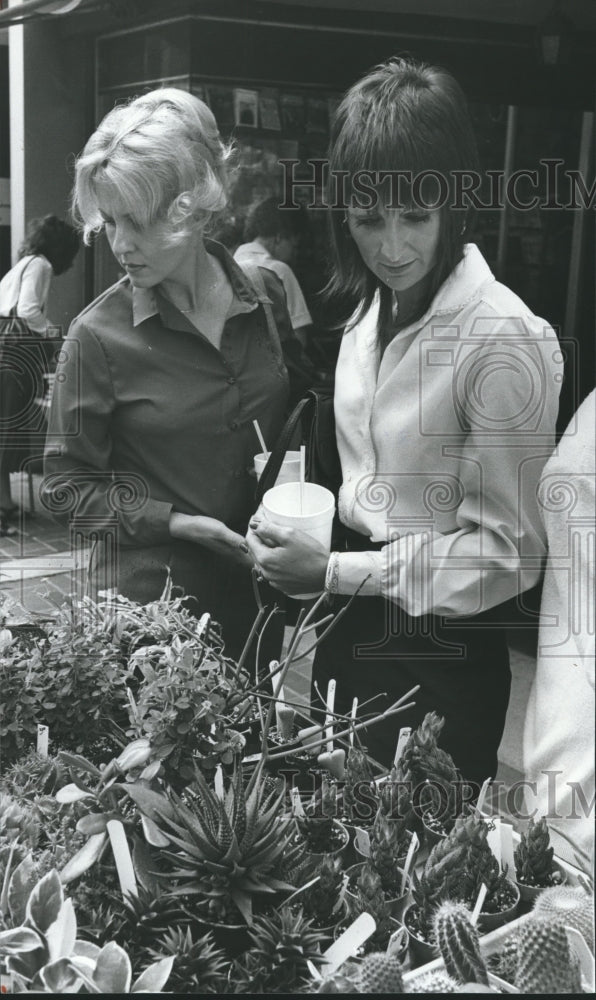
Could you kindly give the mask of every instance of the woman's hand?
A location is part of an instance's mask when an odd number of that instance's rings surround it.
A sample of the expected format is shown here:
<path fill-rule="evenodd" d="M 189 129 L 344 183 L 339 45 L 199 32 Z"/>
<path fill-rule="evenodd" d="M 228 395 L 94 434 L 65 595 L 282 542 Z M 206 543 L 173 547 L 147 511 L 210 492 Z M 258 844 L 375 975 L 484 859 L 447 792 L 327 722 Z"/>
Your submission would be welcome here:
<path fill-rule="evenodd" d="M 254 565 L 253 560 L 250 555 L 247 544 L 243 536 L 233 531 L 222 522 L 214 518 L 200 515 L 189 515 L 172 511 L 169 522 L 169 529 L 172 537 L 190 541 L 203 546 L 249 569 Z"/>
<path fill-rule="evenodd" d="M 303 593 L 321 592 L 324 588 L 329 553 L 322 545 L 305 532 L 294 528 L 282 527 L 272 524 L 258 512 L 251 520 L 246 538 L 251 555 L 267 581 L 273 586 L 290 596 Z"/>

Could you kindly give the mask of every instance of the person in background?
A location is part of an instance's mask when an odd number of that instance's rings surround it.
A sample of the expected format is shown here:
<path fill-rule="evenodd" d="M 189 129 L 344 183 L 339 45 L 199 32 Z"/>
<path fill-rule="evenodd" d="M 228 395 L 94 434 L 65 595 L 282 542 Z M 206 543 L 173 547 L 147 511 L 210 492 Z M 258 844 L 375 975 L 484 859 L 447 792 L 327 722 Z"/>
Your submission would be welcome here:
<path fill-rule="evenodd" d="M 357 293 L 360 304 L 344 332 L 336 371 L 334 403 L 337 441 L 343 480 L 337 503 L 345 540 L 331 555 L 302 531 L 270 525 L 261 511 L 252 519 L 246 541 L 265 579 L 289 595 L 327 590 L 338 610 L 358 591 L 352 605 L 316 651 L 312 679 L 324 694 L 330 678 L 337 680 L 336 711 L 349 714 L 354 696 L 386 708 L 419 684 L 412 710 L 373 726 L 364 738 L 370 754 L 385 766 L 392 764 L 400 726 L 417 726 L 429 710 L 446 718 L 440 744 L 451 753 L 464 779 L 477 785 L 495 774 L 510 692 L 505 602 L 537 583 L 547 548 L 535 490 L 542 468 L 553 447 L 562 367 L 556 333 L 509 289 L 495 279 L 475 243 L 469 242 L 470 210 L 454 189 L 459 172 L 477 169 L 476 144 L 465 98 L 456 80 L 446 70 L 397 57 L 373 70 L 350 89 L 337 110 L 332 130 L 329 203 L 335 204 L 334 177 L 346 180 L 344 206 L 331 209 L 334 292 L 349 303 Z M 361 179 L 364 171 L 369 179 L 363 198 Z"/>
<path fill-rule="evenodd" d="M 234 257 L 238 263 L 254 263 L 273 271 L 282 281 L 286 295 L 288 308 L 293 329 L 303 345 L 306 347 L 309 329 L 312 325 L 312 319 L 298 281 L 290 265 L 296 254 L 300 238 L 302 222 L 300 213 L 294 210 L 280 210 L 277 197 L 270 197 L 253 205 L 248 213 L 244 230 L 245 241 L 235 250 Z"/>
<path fill-rule="evenodd" d="M 29 426 L 35 401 L 43 392 L 43 378 L 45 360 L 42 343 L 52 325 L 46 311 L 52 278 L 64 273 L 71 267 L 79 249 L 79 238 L 74 227 L 52 214 L 29 221 L 26 239 L 19 252 L 17 264 L 0 280 L 0 535 L 14 534 L 9 521 L 18 509 L 11 496 L 10 473 L 18 470 L 27 453 L 26 447 L 15 442 L 19 429 Z M 28 333 L 17 336 L 9 331 L 14 328 L 14 318 L 22 321 Z"/>
<path fill-rule="evenodd" d="M 547 816 L 556 853 L 575 864 L 574 847 L 584 852 L 591 861 L 594 850 L 594 730 L 595 604 L 596 416 L 596 391 L 592 391 L 578 410 L 545 467 L 538 493 L 549 549 L 541 600 L 537 663 L 527 707 L 523 738 L 525 779 L 527 784 L 527 815 Z"/>
<path fill-rule="evenodd" d="M 252 422 L 257 419 L 267 442 L 273 442 L 284 424 L 290 384 L 284 358 L 287 343 L 294 340 L 281 282 L 268 268 L 254 268 L 251 281 L 222 245 L 207 238 L 208 228 L 227 202 L 229 148 L 221 139 L 214 116 L 204 102 L 182 90 L 163 87 L 109 112 L 76 160 L 73 206 L 87 242 L 103 231 L 126 276 L 104 292 L 74 320 L 68 335 L 51 406 L 43 489 L 46 505 L 59 516 L 65 492 L 72 491 L 71 522 L 96 541 L 91 557 L 90 574 L 94 588 L 116 587 L 121 594 L 143 603 L 160 598 L 169 572 L 174 586 L 182 590 L 196 614 L 207 612 L 221 625 L 227 655 L 239 656 L 257 613 L 251 577 L 252 560 L 243 537 L 255 501 L 254 456 L 260 449 Z"/>

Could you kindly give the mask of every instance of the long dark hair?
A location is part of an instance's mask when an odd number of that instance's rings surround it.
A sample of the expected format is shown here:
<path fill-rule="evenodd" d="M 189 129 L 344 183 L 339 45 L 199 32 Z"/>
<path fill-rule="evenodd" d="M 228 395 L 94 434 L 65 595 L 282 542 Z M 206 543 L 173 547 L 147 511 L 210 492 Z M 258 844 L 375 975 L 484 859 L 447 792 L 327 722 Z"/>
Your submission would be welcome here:
<path fill-rule="evenodd" d="M 448 184 L 449 196 L 441 211 L 438 254 L 426 298 L 419 311 L 421 316 L 441 285 L 463 257 L 464 235 L 472 221 L 470 208 L 453 208 L 454 171 L 478 171 L 477 148 L 465 97 L 458 83 L 448 71 L 407 58 L 396 57 L 378 66 L 349 90 L 336 111 L 332 127 L 329 163 L 330 167 L 328 198 L 332 206 L 336 197 L 335 171 L 345 171 L 349 181 L 359 171 L 408 171 L 414 177 L 427 171 L 439 172 Z M 378 288 L 381 295 L 380 326 L 391 316 L 392 292 L 365 265 L 345 223 L 344 209 L 332 208 L 330 212 L 330 234 L 334 271 L 326 290 L 328 295 L 351 303 L 360 302 L 353 321 L 357 322 L 370 307 Z"/>
<path fill-rule="evenodd" d="M 27 229 L 27 237 L 19 251 L 19 259 L 29 254 L 45 256 L 50 263 L 55 275 L 61 274 L 68 270 L 72 264 L 80 246 L 79 236 L 74 228 L 66 222 L 54 215 L 46 215 L 45 217 L 33 219 L 29 223 Z"/>

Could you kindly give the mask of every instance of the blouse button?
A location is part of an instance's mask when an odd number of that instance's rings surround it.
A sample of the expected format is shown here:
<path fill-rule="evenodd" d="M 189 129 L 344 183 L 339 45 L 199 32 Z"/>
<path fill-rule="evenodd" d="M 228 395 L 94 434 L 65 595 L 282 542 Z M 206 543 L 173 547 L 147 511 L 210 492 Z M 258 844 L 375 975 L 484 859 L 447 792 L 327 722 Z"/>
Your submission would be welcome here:
<path fill-rule="evenodd" d="M 228 377 L 227 379 L 227 383 L 230 385 L 234 385 L 236 382 L 237 381 L 235 377 Z"/>

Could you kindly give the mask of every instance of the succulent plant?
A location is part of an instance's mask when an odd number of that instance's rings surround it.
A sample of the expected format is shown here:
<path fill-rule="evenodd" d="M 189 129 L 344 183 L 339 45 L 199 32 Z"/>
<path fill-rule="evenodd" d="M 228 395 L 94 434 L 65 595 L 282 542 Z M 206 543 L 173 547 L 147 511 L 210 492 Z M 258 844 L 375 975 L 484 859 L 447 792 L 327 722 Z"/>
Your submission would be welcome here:
<path fill-rule="evenodd" d="M 234 992 L 255 994 L 264 993 L 283 993 L 291 995 L 307 983 L 311 977 L 309 962 L 317 967 L 324 962 L 319 946 L 320 934 L 304 916 L 301 909 L 297 910 L 285 905 L 268 916 L 257 916 L 250 932 L 251 946 L 233 968 L 232 977 Z"/>
<path fill-rule="evenodd" d="M 208 932 L 196 940 L 190 928 L 173 927 L 156 939 L 149 953 L 154 960 L 169 956 L 174 956 L 174 962 L 168 983 L 169 991 L 175 994 L 184 995 L 210 994 L 224 992 L 223 987 L 229 965 L 229 961 L 223 951 L 216 946 L 212 934 Z"/>
<path fill-rule="evenodd" d="M 342 871 L 338 861 L 334 857 L 326 856 L 320 861 L 312 875 L 318 875 L 318 880 L 308 889 L 301 893 L 302 908 L 305 917 L 312 920 L 317 927 L 329 927 L 334 921 L 334 912 L 339 900 L 343 882 Z"/>
<path fill-rule="evenodd" d="M 38 820 L 32 813 L 31 808 L 27 806 L 23 807 L 9 795 L 0 792 L 0 845 L 9 844 L 16 841 L 33 848 L 37 846 L 40 835 L 40 825 Z"/>
<path fill-rule="evenodd" d="M 399 769 L 395 767 L 391 769 L 390 777 L 379 785 L 379 808 L 387 816 L 396 822 L 400 823 L 405 830 L 410 831 L 416 829 L 416 819 L 413 807 L 412 788 L 410 782 L 406 782 L 401 778 Z"/>
<path fill-rule="evenodd" d="M 427 812 L 443 821 L 445 828 L 449 829 L 456 817 L 460 814 L 462 801 L 461 796 L 462 788 L 461 777 L 450 754 L 438 747 L 438 739 L 445 720 L 433 712 L 429 712 L 418 728 L 414 730 L 407 741 L 398 763 L 397 771 L 400 779 L 410 784 L 415 807 L 423 813 Z"/>
<path fill-rule="evenodd" d="M 411 837 L 403 821 L 389 819 L 382 810 L 378 810 L 370 835 L 370 863 L 380 876 L 383 890 L 391 896 L 400 895 L 401 873 L 398 867 L 398 861 L 406 852 Z"/>
<path fill-rule="evenodd" d="M 435 993 L 440 994 L 457 992 L 458 988 L 458 984 L 446 974 L 439 972 L 433 972 L 424 974 L 409 985 L 408 993 Z"/>
<path fill-rule="evenodd" d="M 2 783 L 7 792 L 16 800 L 21 803 L 25 801 L 30 802 L 37 800 L 40 796 L 51 795 L 67 780 L 65 770 L 59 758 L 41 755 L 36 750 L 31 750 L 12 764 L 4 773 Z"/>
<path fill-rule="evenodd" d="M 500 872 L 498 864 L 487 843 L 488 824 L 475 813 L 465 817 L 458 818 L 448 836 L 434 845 L 421 876 L 413 875 L 413 897 L 418 909 L 420 926 L 428 940 L 431 934 L 435 908 L 445 900 L 461 901 L 473 907 L 483 882 L 488 890 L 485 900 L 484 909 L 489 911 L 504 880 Z"/>
<path fill-rule="evenodd" d="M 562 886 L 549 888 L 539 895 L 535 902 L 533 911 L 537 916 L 554 918 L 566 925 L 574 928 L 580 932 L 591 949 L 593 949 L 594 935 L 594 897 L 579 886 Z"/>
<path fill-rule="evenodd" d="M 380 994 L 400 994 L 404 992 L 402 974 L 402 965 L 398 959 L 383 952 L 373 952 L 364 957 L 358 971 L 355 981 L 357 992 L 371 995 Z"/>
<path fill-rule="evenodd" d="M 520 841 L 515 850 L 514 857 L 517 880 L 527 886 L 544 887 L 553 885 L 559 875 L 554 865 L 554 850 L 550 844 L 549 830 L 545 818 L 541 818 L 536 824 L 531 817 L 527 830 L 521 834 Z"/>
<path fill-rule="evenodd" d="M 373 819 L 377 798 L 370 761 L 364 751 L 351 745 L 347 753 L 343 795 L 343 815 L 347 820 L 357 823 Z"/>
<path fill-rule="evenodd" d="M 376 925 L 376 930 L 367 943 L 367 949 L 386 949 L 392 930 L 390 908 L 385 900 L 380 875 L 368 864 L 364 864 L 357 883 L 357 891 L 355 897 L 351 897 L 350 904 L 351 914 L 354 918 L 363 912 L 367 912 L 374 918 Z"/>
<path fill-rule="evenodd" d="M 124 900 L 117 892 L 110 893 L 109 902 L 99 903 L 98 911 L 89 915 L 87 923 L 93 938 L 101 944 L 112 939 L 124 947 L 133 948 L 137 955 L 149 955 L 156 939 L 174 927 L 188 924 L 190 916 L 183 908 L 183 901 L 168 892 L 153 888 L 149 889 L 139 884 L 136 895 L 128 894 Z"/>
<path fill-rule="evenodd" d="M 517 971 L 514 983 L 521 993 L 538 994 L 578 994 L 582 992 L 579 962 L 570 947 L 566 931 L 563 925 L 551 919 L 534 915 L 521 929 L 519 942 Z"/>
<path fill-rule="evenodd" d="M 516 975 L 518 961 L 519 939 L 519 933 L 514 932 L 509 935 L 498 951 L 488 957 L 487 964 L 489 971 L 509 983 L 513 983 Z"/>
<path fill-rule="evenodd" d="M 112 941 L 100 949 L 97 945 L 77 939 L 77 921 L 72 901 L 65 898 L 58 873 L 54 870 L 42 878 L 31 890 L 24 904 L 24 919 L 20 926 L 0 932 L 0 956 L 8 973 L 13 977 L 12 989 L 16 992 L 65 993 L 78 992 L 84 987 L 88 987 L 90 992 L 107 993 L 160 992 L 169 976 L 173 962 L 172 958 L 165 958 L 151 966 L 133 983 L 131 964 L 127 953 Z"/>
<path fill-rule="evenodd" d="M 445 900 L 439 907 L 434 917 L 434 939 L 439 948 L 448 975 L 463 984 L 473 982 L 488 985 L 487 969 L 480 953 L 478 934 L 470 919 L 470 912 L 463 904 Z"/>
<path fill-rule="evenodd" d="M 165 837 L 171 845 L 161 852 L 173 864 L 173 875 L 177 885 L 173 892 L 179 895 L 199 896 L 201 909 L 215 922 L 235 923 L 239 917 L 250 925 L 253 918 L 253 899 L 295 888 L 278 877 L 283 861 L 286 865 L 302 851 L 293 841 L 293 822 L 282 817 L 284 792 L 266 795 L 262 771 L 255 769 L 245 789 L 240 766 L 238 767 L 221 797 L 210 787 L 199 769 L 195 768 L 194 782 L 189 787 L 184 801 L 172 791 L 169 795 L 156 792 L 140 781 L 127 784 L 126 788 L 144 816 L 157 827 L 158 836 Z"/>

